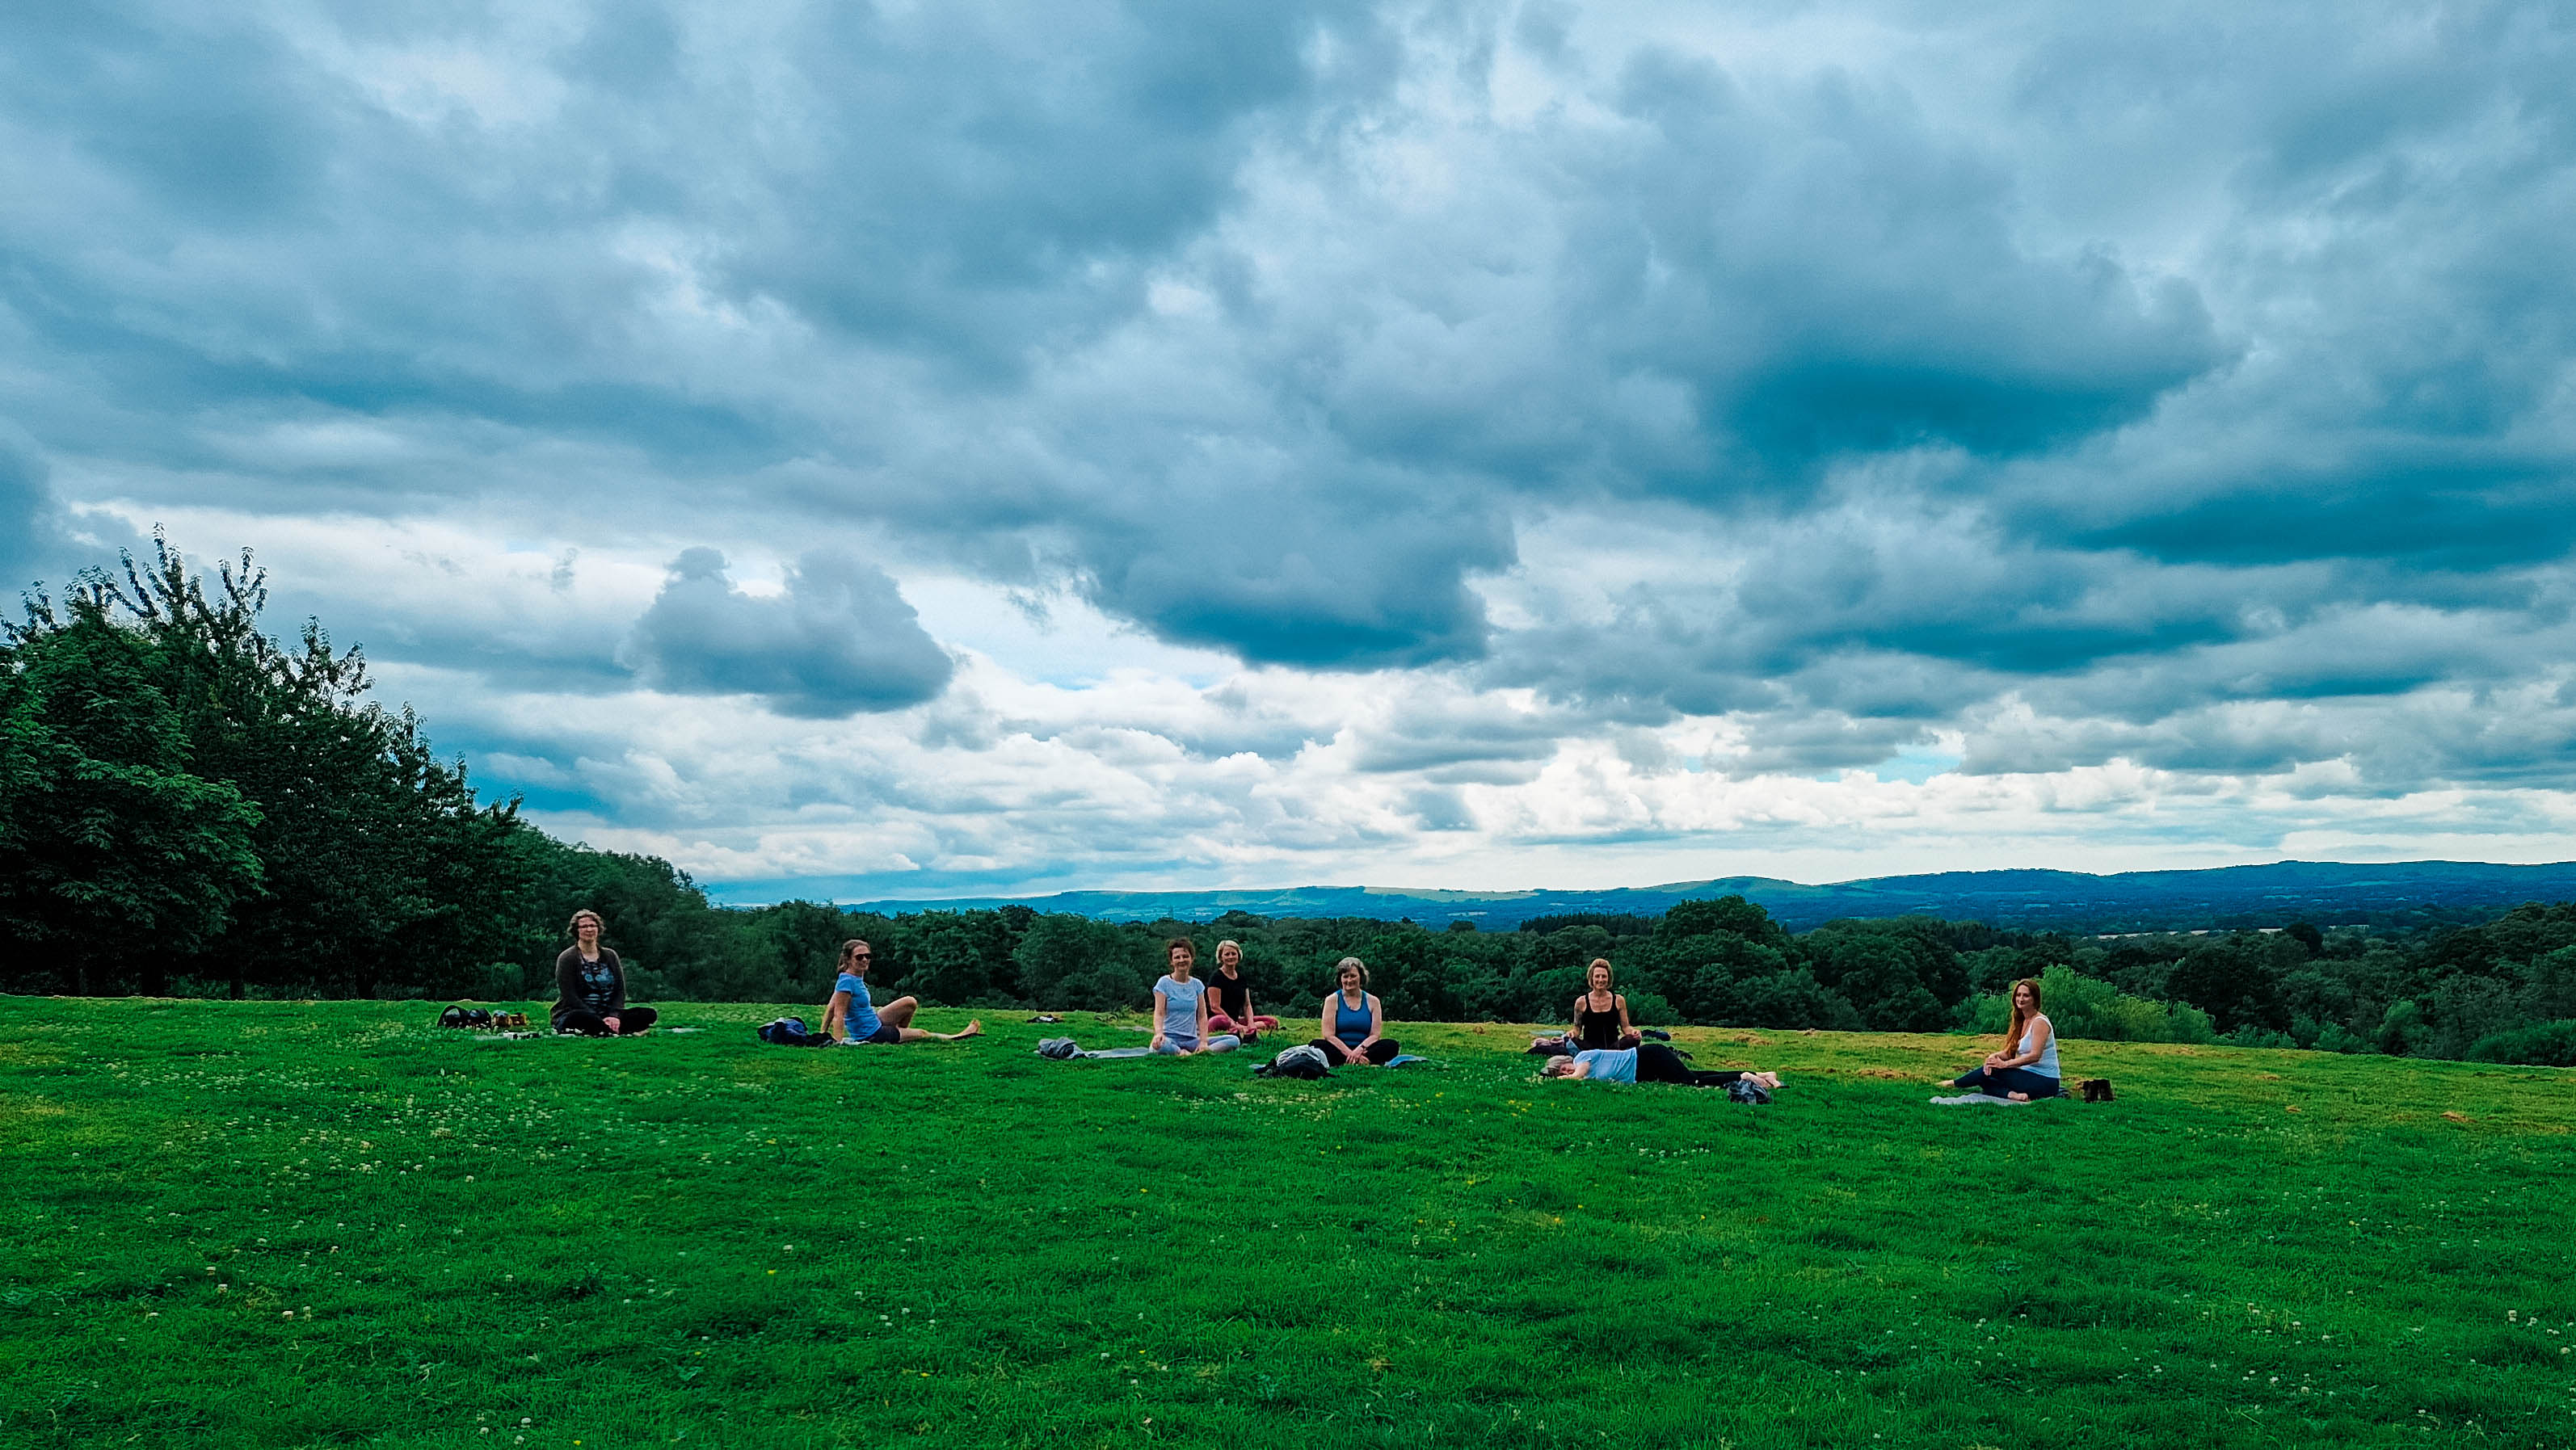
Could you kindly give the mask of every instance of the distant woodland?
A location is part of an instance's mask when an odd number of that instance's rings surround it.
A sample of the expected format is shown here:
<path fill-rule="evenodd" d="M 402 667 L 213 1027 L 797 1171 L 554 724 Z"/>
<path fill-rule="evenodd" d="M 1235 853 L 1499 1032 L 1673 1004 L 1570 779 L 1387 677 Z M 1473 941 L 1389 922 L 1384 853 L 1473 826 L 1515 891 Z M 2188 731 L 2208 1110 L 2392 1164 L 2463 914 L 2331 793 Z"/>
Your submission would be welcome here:
<path fill-rule="evenodd" d="M 2000 1030 L 2007 984 L 2037 976 L 2058 1029 L 2069 1037 L 2243 1044 L 2576 1066 L 2576 904 L 2525 904 L 2486 920 L 2089 938 L 1914 916 L 1828 922 L 1794 934 L 1740 896 L 1683 901 L 1660 914 L 1536 917 L 1505 933 L 1358 918 L 1300 919 L 1231 912 L 1207 922 L 1107 921 L 1012 906 L 885 916 L 796 900 L 759 908 L 720 908 L 667 861 L 562 844 L 519 817 L 516 802 L 479 803 L 463 762 L 435 757 L 419 718 L 369 701 L 365 660 L 310 623 L 291 645 L 261 631 L 266 579 L 247 554 L 207 577 L 163 545 L 153 562 L 84 575 L 60 598 L 36 596 L 0 639 L 0 990 L 21 993 L 526 1000 L 546 992 L 564 921 L 580 905 L 601 911 L 641 999 L 821 1002 L 838 942 L 859 935 L 873 942 L 880 985 L 939 1004 L 1107 1011 L 1142 1007 L 1168 937 L 1240 941 L 1262 1011 L 1310 1013 L 1341 955 L 1362 956 L 1393 1018 L 1562 1022 L 1592 957 L 1609 958 L 1640 1022 L 1891 1031 Z"/>

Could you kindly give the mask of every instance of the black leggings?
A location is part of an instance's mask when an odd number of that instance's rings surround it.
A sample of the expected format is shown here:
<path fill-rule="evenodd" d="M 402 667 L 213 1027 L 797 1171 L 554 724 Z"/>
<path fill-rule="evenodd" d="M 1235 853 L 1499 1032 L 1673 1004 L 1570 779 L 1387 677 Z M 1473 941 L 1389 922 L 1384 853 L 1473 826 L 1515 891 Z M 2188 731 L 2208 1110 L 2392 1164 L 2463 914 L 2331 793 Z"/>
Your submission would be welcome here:
<path fill-rule="evenodd" d="M 1365 1051 L 1357 1055 L 1376 1065 L 1384 1065 L 1400 1053 L 1400 1047 L 1394 1040 L 1381 1038 L 1369 1044 Z M 1319 1038 L 1310 1044 L 1323 1051 L 1328 1061 L 1336 1065 L 1353 1065 L 1356 1056 L 1337 1039 Z"/>
<path fill-rule="evenodd" d="M 2003 1097 L 2020 1091 L 2033 1100 L 2062 1096 L 2062 1079 L 2042 1075 L 2024 1068 L 1987 1069 L 1982 1066 L 1952 1081 L 1953 1086 L 1995 1097 Z"/>
<path fill-rule="evenodd" d="M 659 1014 L 653 1008 L 636 1006 L 626 1008 L 615 1014 L 619 1019 L 620 1032 L 611 1033 L 602 1015 L 583 1009 L 576 1009 L 562 1013 L 553 1020 L 557 1030 L 593 1036 L 632 1035 L 641 1033 L 654 1024 Z"/>
<path fill-rule="evenodd" d="M 1729 1085 L 1745 1076 L 1744 1072 L 1731 1070 L 1693 1070 L 1675 1049 L 1662 1044 L 1646 1043 L 1637 1048 L 1637 1081 L 1641 1083 L 1667 1083 L 1700 1087 L 1719 1087 Z"/>

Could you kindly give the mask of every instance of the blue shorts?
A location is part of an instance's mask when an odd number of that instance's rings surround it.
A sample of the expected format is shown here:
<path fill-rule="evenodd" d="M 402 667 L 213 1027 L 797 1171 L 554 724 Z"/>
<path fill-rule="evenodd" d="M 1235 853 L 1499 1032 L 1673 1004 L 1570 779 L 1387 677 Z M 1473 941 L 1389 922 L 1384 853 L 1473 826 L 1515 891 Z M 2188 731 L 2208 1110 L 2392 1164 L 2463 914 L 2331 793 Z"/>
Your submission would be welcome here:
<path fill-rule="evenodd" d="M 865 1037 L 850 1037 L 845 1039 L 846 1045 L 891 1044 L 899 1044 L 902 1040 L 900 1027 L 882 1023 L 875 1032 Z"/>

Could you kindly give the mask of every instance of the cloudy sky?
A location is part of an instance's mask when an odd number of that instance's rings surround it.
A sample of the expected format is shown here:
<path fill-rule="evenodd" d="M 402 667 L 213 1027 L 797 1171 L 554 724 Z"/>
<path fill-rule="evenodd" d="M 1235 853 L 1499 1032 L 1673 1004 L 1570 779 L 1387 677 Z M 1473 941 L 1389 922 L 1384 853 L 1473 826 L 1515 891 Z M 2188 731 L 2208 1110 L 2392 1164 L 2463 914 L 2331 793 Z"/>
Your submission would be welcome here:
<path fill-rule="evenodd" d="M 1234 885 L 1609 886 L 1752 872 L 1816 880 L 1955 866 L 2178 867 L 2282 858 L 2560 860 L 2576 852 L 2576 13 L 2559 4 L 1465 3 L 616 3 L 15 5 L 0 27 L 0 568 L 53 582 L 162 526 L 198 559 L 252 546 L 274 574 L 279 628 L 316 614 L 477 773 L 560 835 L 665 855 L 739 899 Z"/>

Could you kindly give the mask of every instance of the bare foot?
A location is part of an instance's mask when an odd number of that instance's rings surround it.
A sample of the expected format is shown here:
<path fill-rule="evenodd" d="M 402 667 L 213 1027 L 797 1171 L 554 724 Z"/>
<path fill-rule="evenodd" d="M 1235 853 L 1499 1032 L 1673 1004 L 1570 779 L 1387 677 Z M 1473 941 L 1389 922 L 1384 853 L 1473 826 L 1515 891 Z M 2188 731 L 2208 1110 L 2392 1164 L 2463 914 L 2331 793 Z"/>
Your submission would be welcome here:
<path fill-rule="evenodd" d="M 2026 1102 L 2031 1101 L 2027 1093 L 2017 1091 L 2007 1094 L 2009 1100 L 2017 1102 Z"/>
<path fill-rule="evenodd" d="M 960 1040 L 981 1035 L 983 1030 L 979 1020 L 971 1020 L 964 1029 L 953 1035 L 952 1040 Z"/>

